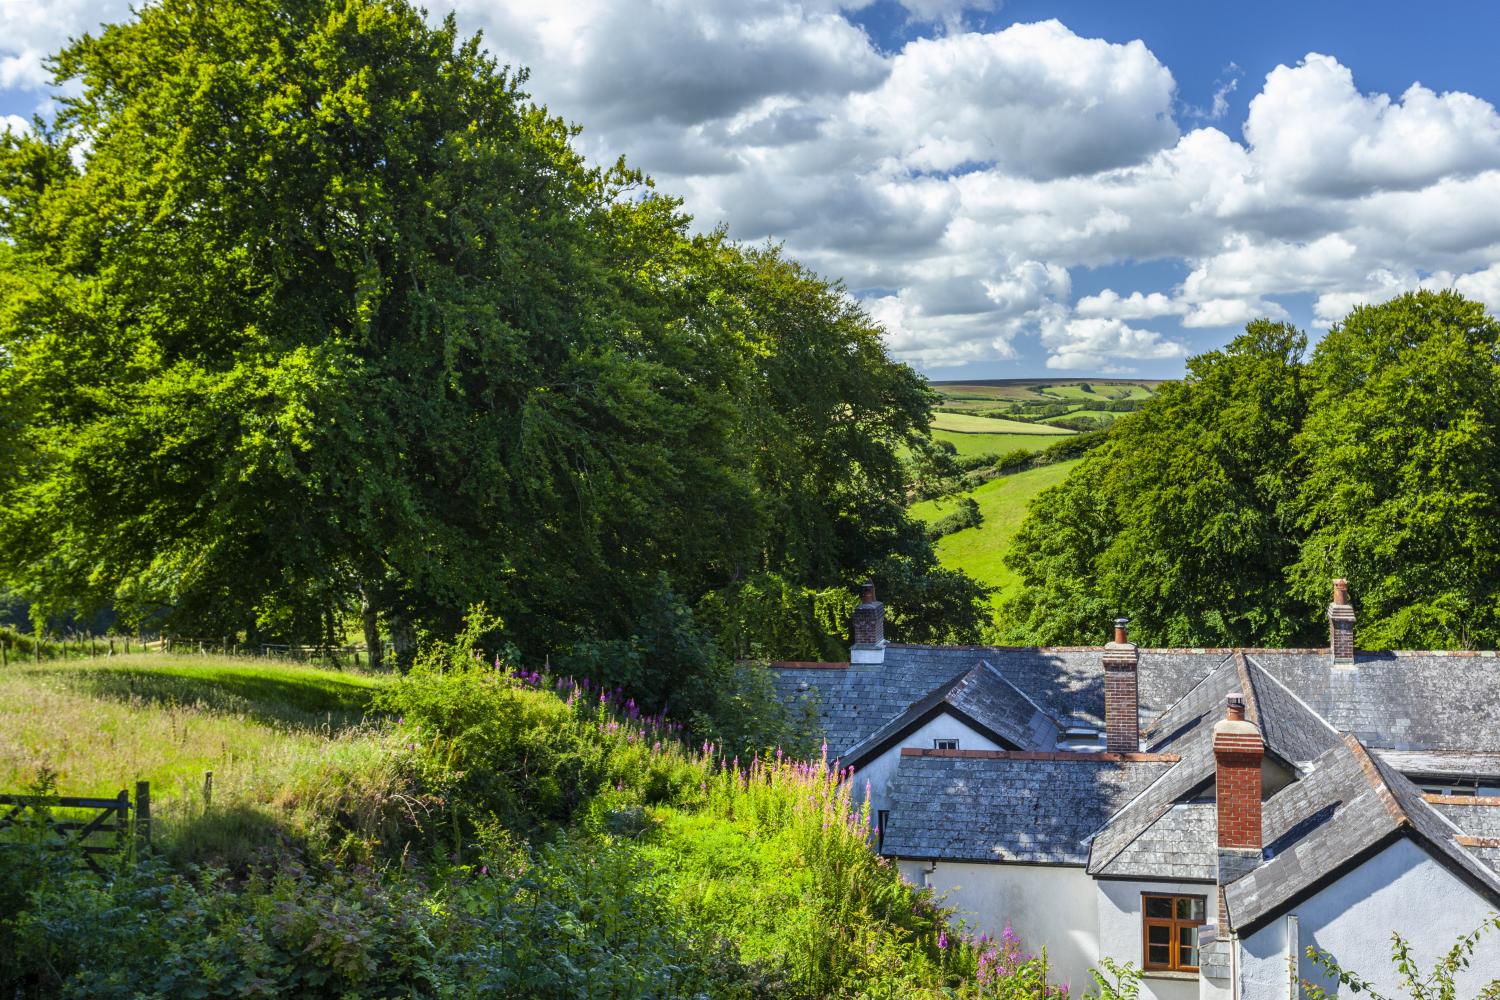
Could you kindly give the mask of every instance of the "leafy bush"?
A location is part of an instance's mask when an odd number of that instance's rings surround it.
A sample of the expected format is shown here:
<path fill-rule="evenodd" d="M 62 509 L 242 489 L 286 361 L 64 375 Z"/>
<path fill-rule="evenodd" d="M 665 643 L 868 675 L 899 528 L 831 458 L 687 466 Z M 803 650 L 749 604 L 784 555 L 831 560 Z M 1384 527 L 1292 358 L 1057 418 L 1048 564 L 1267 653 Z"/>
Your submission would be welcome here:
<path fill-rule="evenodd" d="M 949 534 L 971 527 L 978 527 L 982 522 L 983 518 L 976 501 L 971 496 L 959 496 L 956 501 L 956 510 L 927 526 L 928 537 L 935 540 Z"/>

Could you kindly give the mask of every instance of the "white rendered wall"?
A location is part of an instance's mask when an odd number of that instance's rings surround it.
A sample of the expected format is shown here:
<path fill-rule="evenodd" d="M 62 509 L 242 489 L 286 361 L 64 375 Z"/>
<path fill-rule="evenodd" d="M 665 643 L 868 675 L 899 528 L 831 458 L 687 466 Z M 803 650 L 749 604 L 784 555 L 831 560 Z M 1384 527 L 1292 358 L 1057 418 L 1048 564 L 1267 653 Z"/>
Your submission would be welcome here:
<path fill-rule="evenodd" d="M 871 790 L 871 816 L 875 817 L 880 809 L 890 809 L 891 795 L 890 783 L 895 774 L 902 746 L 933 750 L 935 739 L 958 739 L 960 750 L 999 750 L 1003 748 L 951 716 L 942 714 L 919 727 L 881 755 L 869 761 L 856 771 L 855 780 L 856 795 L 862 796 L 864 784 L 868 780 Z"/>
<path fill-rule="evenodd" d="M 899 867 L 909 882 L 928 885 L 955 910 L 955 916 L 964 920 L 975 936 L 983 932 L 997 937 L 1010 925 L 1028 951 L 1038 953 L 1046 947 L 1053 983 L 1069 983 L 1071 996 L 1078 997 L 1093 984 L 1087 972 L 1097 963 L 1098 941 L 1096 926 L 1095 883 L 1081 867 L 941 862 L 929 873 L 930 862 L 902 861 Z"/>
<path fill-rule="evenodd" d="M 1120 963 L 1133 962 L 1138 968 L 1143 965 L 1142 894 L 1201 896 L 1205 898 L 1207 920 L 1213 924 L 1217 919 L 1216 886 L 1206 883 L 1100 880 L 1095 883 L 1098 909 L 1097 921 L 1100 953 L 1111 957 Z M 1140 1000 L 1199 1000 L 1200 980 L 1196 974 L 1173 974 L 1147 973 L 1141 983 Z"/>
<path fill-rule="evenodd" d="M 1280 917 L 1241 941 L 1240 968 L 1241 1000 L 1285 1000 L 1289 992 L 1289 957 L 1296 954 L 1301 978 L 1319 981 L 1321 975 L 1304 954 L 1309 944 L 1331 954 L 1344 966 L 1372 982 L 1377 990 L 1391 996 L 1402 993 L 1390 959 L 1392 931 L 1398 931 L 1413 944 L 1413 952 L 1425 975 L 1435 958 L 1446 952 L 1461 935 L 1474 931 L 1494 908 L 1413 841 L 1404 838 L 1294 908 L 1298 918 L 1300 942 L 1288 941 L 1287 922 Z M 1458 996 L 1475 996 L 1479 985 L 1500 977 L 1500 935 L 1492 931 L 1475 950 L 1472 967 L 1458 978 Z"/>

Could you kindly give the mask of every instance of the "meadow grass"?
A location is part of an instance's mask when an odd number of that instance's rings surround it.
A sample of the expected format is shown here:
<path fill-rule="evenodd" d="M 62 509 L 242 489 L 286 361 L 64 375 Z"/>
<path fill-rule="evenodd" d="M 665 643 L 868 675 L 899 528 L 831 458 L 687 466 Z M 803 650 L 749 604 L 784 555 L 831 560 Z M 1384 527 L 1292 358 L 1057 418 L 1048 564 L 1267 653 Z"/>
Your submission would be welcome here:
<path fill-rule="evenodd" d="M 1017 450 L 1039 451 L 1061 439 L 1062 435 L 1036 434 L 995 434 L 961 433 L 939 430 L 934 430 L 931 435 L 935 440 L 946 441 L 954 445 L 957 455 L 965 457 L 986 454 L 1001 456 Z"/>
<path fill-rule="evenodd" d="M 217 854 L 224 848 L 237 857 L 260 841 L 310 833 L 320 821 L 312 805 L 340 784 L 381 778 L 382 730 L 363 721 L 370 699 L 387 681 L 381 676 L 319 669 L 289 662 L 238 659 L 229 657 L 140 654 L 62 663 L 14 664 L 0 676 L 0 791 L 24 790 L 49 775 L 61 795 L 110 796 L 143 780 L 152 783 L 155 840 L 170 851 Z M 213 771 L 211 811 L 205 801 L 205 773 Z"/>
<path fill-rule="evenodd" d="M 965 494 L 977 501 L 983 520 L 979 526 L 962 530 L 939 539 L 935 547 L 940 561 L 945 567 L 961 570 L 988 586 L 998 588 L 992 602 L 996 604 L 1014 593 L 1021 581 L 1004 563 L 1004 557 L 1033 499 L 1042 491 L 1061 482 L 1077 464 L 1075 460 L 1048 465 L 994 479 Z M 937 501 L 925 501 L 911 507 L 911 515 L 926 523 L 934 522 L 951 511 L 953 505 Z"/>
<path fill-rule="evenodd" d="M 972 414 L 960 414 L 941 412 L 934 415 L 933 424 L 934 428 L 957 432 L 980 433 L 1008 433 L 1054 435 L 1064 435 L 1072 432 L 1065 429 L 1039 425 L 1040 424 Z"/>

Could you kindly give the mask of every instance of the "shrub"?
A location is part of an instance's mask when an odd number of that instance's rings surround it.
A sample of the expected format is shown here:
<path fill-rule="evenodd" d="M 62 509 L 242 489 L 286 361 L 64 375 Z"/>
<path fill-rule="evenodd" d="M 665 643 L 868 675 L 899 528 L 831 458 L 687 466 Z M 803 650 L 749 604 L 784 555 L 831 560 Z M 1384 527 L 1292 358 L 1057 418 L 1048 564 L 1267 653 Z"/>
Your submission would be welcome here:
<path fill-rule="evenodd" d="M 926 526 L 929 539 L 935 540 L 949 534 L 971 527 L 975 527 L 981 524 L 983 519 L 977 503 L 971 496 L 961 496 L 956 499 L 955 511 Z"/>

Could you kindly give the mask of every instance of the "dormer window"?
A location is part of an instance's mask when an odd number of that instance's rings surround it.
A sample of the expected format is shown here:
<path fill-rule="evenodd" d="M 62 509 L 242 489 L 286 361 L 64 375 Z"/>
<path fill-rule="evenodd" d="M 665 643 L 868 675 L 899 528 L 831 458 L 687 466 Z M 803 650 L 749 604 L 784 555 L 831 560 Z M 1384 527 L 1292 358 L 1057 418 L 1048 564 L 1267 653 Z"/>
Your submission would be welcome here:
<path fill-rule="evenodd" d="M 933 744 L 935 750 L 953 750 L 955 751 L 960 749 L 959 740 L 955 738 L 946 738 L 942 739 L 934 739 Z"/>

